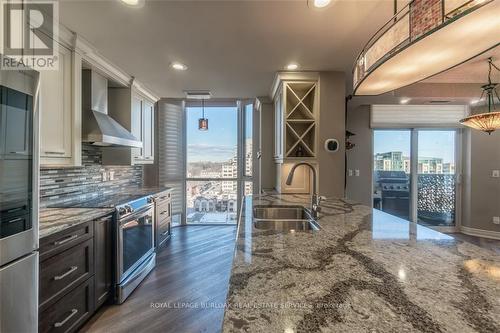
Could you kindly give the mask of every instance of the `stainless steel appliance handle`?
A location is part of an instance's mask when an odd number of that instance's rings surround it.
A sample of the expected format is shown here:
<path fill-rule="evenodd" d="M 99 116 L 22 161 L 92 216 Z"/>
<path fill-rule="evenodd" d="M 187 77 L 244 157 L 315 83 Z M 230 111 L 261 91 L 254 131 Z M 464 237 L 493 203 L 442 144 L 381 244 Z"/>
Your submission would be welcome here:
<path fill-rule="evenodd" d="M 56 245 L 60 245 L 66 243 L 79 237 L 79 236 L 75 234 L 76 235 L 72 235 L 64 239 L 56 241 L 52 244 Z"/>
<path fill-rule="evenodd" d="M 71 266 L 69 270 L 63 274 L 62 275 L 54 276 L 53 280 L 60 280 L 64 278 L 78 269 L 78 266 Z"/>
<path fill-rule="evenodd" d="M 160 234 L 163 236 L 167 235 L 169 232 L 168 230 L 162 233 Z"/>
<path fill-rule="evenodd" d="M 69 320 L 75 315 L 79 312 L 78 311 L 77 309 L 72 309 L 70 314 L 62 321 L 60 322 L 56 322 L 54 325 L 55 328 L 57 328 L 61 327 Z"/>
<path fill-rule="evenodd" d="M 119 220 L 120 224 L 119 222 L 120 229 L 121 228 L 123 223 L 127 221 L 131 220 L 138 216 L 144 215 L 144 213 L 152 209 L 154 205 L 148 205 L 148 206 L 136 211 L 130 215 L 128 215 Z"/>

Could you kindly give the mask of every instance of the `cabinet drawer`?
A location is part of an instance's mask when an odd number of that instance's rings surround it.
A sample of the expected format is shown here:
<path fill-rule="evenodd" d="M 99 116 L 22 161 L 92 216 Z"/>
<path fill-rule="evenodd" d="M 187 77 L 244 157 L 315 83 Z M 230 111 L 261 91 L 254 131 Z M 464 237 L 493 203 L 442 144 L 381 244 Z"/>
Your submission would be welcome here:
<path fill-rule="evenodd" d="M 159 225 L 159 226 L 157 230 L 158 231 L 157 238 L 157 245 L 160 246 L 161 246 L 164 241 L 170 237 L 170 220 L 168 220 L 168 222 L 162 225 Z"/>
<path fill-rule="evenodd" d="M 63 333 L 74 332 L 90 317 L 94 309 L 93 302 L 93 279 L 88 279 L 47 309 L 40 313 L 39 318 L 39 333 L 56 332 L 54 333 L 65 332 Z"/>
<path fill-rule="evenodd" d="M 156 217 L 159 221 L 161 219 L 170 218 L 171 216 L 171 206 L 170 201 L 167 202 L 161 205 L 157 205 L 156 208 Z"/>
<path fill-rule="evenodd" d="M 163 192 L 155 196 L 155 202 L 158 204 L 156 205 L 161 205 L 167 201 L 170 201 L 171 197 L 171 195 L 170 191 L 166 192 Z"/>
<path fill-rule="evenodd" d="M 72 227 L 65 230 L 49 236 L 45 237 L 40 240 L 40 261 L 44 261 L 44 260 L 77 244 L 85 240 L 89 239 L 93 237 L 93 222 L 89 220 L 89 222 Z"/>
<path fill-rule="evenodd" d="M 47 306 L 61 295 L 65 293 L 88 278 L 93 275 L 93 240 L 90 239 L 54 256 L 40 263 L 40 278 L 39 303 L 41 309 Z"/>

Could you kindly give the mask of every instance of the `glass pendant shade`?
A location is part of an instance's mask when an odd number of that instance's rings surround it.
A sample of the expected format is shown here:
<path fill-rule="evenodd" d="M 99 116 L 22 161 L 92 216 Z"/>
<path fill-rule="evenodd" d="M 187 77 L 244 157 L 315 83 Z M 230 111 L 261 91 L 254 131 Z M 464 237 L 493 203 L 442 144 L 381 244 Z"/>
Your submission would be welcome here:
<path fill-rule="evenodd" d="M 482 86 L 483 91 L 479 100 L 472 109 L 471 115 L 461 120 L 460 123 L 471 128 L 485 132 L 489 134 L 498 129 L 500 129 L 500 111 L 497 111 L 495 104 L 500 104 L 500 98 L 496 90 L 498 84 L 491 81 L 491 73 L 493 68 L 497 70 L 499 69 L 493 63 L 492 58 L 488 58 L 489 69 L 488 74 L 488 83 Z"/>
<path fill-rule="evenodd" d="M 199 118 L 199 130 L 203 131 L 207 131 L 208 129 L 208 119 L 206 118 Z"/>

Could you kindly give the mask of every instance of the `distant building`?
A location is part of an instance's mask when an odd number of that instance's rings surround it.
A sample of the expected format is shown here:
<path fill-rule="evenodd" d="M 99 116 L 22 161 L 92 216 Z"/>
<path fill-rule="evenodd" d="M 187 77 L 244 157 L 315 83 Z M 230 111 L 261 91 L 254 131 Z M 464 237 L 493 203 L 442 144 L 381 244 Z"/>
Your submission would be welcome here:
<path fill-rule="evenodd" d="M 374 159 L 374 170 L 379 171 L 405 171 L 406 166 L 405 165 L 403 154 L 402 152 L 387 152 L 385 153 L 379 153 L 375 154 Z"/>
<path fill-rule="evenodd" d="M 374 157 L 374 171 L 403 171 L 407 174 L 409 174 L 411 170 L 411 161 L 409 157 L 403 156 L 402 152 L 396 152 L 377 153 Z M 418 160 L 418 174 L 455 174 L 455 163 L 443 163 L 443 158 L 431 157 L 420 157 Z"/>

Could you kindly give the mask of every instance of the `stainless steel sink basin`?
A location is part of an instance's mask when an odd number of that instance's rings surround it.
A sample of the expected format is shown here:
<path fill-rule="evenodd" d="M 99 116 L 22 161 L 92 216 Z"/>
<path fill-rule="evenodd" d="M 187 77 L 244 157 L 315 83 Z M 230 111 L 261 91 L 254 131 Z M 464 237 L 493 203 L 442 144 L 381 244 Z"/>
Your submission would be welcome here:
<path fill-rule="evenodd" d="M 253 210 L 253 219 L 254 227 L 258 229 L 271 230 L 287 233 L 298 232 L 312 232 L 320 230 L 320 226 L 311 216 L 308 210 L 301 206 L 255 206 Z"/>
<path fill-rule="evenodd" d="M 255 228 L 259 229 L 279 231 L 284 233 L 303 232 L 308 232 L 317 231 L 320 229 L 318 224 L 313 220 L 254 220 L 254 224 Z"/>
<path fill-rule="evenodd" d="M 263 206 L 255 206 L 253 212 L 253 216 L 255 219 L 276 220 L 303 220 L 310 219 L 310 216 L 308 212 L 304 207 L 300 206 Z"/>

